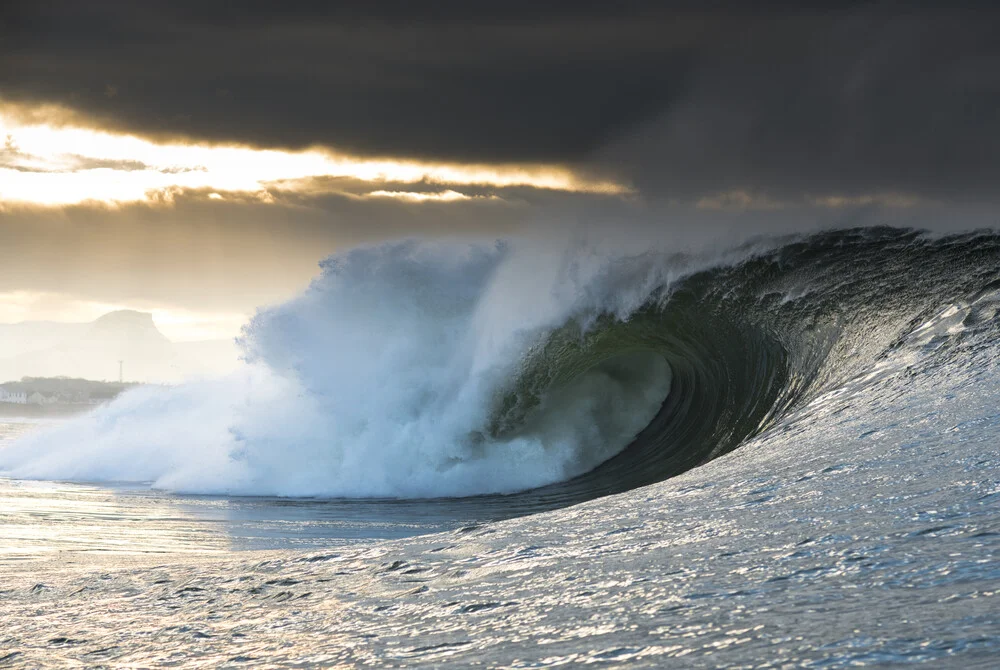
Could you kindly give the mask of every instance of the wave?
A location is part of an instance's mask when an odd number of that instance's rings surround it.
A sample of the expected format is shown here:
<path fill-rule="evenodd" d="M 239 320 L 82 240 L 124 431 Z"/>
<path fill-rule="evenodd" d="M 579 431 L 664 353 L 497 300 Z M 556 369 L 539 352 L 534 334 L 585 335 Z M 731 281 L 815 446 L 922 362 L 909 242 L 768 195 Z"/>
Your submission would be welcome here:
<path fill-rule="evenodd" d="M 407 241 L 351 250 L 323 262 L 320 275 L 302 295 L 287 303 L 258 311 L 241 336 L 246 365 L 231 377 L 170 388 L 141 388 L 88 415 L 24 437 L 0 452 L 0 471 L 19 478 L 144 482 L 157 488 L 192 493 L 369 498 L 477 497 L 479 504 L 511 510 L 560 506 L 661 481 L 731 451 L 765 431 L 788 429 L 801 409 L 825 395 L 906 366 L 908 351 L 939 349 L 929 343 L 957 336 L 964 327 L 993 328 L 994 293 L 1000 285 L 1000 237 L 984 233 L 935 238 L 913 231 L 878 228 L 759 240 L 718 253 L 617 249 L 613 245 Z"/>

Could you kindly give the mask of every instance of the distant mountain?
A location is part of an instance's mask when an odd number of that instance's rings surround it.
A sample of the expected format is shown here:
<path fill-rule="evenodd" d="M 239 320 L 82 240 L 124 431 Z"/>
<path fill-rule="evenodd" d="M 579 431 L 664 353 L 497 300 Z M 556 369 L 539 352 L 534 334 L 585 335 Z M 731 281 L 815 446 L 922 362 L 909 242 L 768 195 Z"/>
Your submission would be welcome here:
<path fill-rule="evenodd" d="M 33 322 L 0 326 L 0 380 L 15 380 L 25 376 L 38 377 L 70 376 L 98 380 L 116 380 L 119 375 L 119 360 L 126 380 L 143 382 L 174 382 L 190 376 L 211 376 L 233 369 L 237 356 L 235 345 L 229 340 L 174 344 L 157 329 L 151 314 L 132 310 L 109 312 L 90 324 L 60 324 Z"/>
<path fill-rule="evenodd" d="M 118 346 L 133 346 L 140 342 L 162 346 L 171 343 L 157 328 L 150 313 L 131 310 L 121 310 L 108 313 L 100 317 L 91 324 L 83 340 L 87 341 Z"/>

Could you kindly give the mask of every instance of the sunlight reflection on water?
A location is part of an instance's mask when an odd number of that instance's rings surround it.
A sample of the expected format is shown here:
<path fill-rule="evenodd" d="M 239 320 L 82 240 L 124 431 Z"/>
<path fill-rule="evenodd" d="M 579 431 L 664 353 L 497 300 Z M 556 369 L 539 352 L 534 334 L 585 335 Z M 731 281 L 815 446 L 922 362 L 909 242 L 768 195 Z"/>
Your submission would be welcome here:
<path fill-rule="evenodd" d="M 336 546 L 377 539 L 392 539 L 456 528 L 465 521 L 450 514 L 427 513 L 418 505 L 406 506 L 389 500 L 353 503 L 331 500 L 301 500 L 215 496 L 181 496 L 153 490 L 137 484 L 113 485 L 14 480 L 0 477 L 0 563 L 56 557 L 67 552 L 94 554 L 210 554 L 246 550 L 310 548 Z M 8 420 L 0 423 L 0 449 L 3 443 L 48 422 L 33 420 Z"/>

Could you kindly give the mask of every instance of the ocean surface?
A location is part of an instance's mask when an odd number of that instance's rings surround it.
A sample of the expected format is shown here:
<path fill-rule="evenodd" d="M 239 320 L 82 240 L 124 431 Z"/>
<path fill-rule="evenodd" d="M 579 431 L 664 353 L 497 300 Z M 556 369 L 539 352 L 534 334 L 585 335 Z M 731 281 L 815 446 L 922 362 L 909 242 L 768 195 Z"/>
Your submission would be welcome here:
<path fill-rule="evenodd" d="M 361 249 L 331 259 L 305 295 L 260 313 L 243 334 L 248 370 L 227 380 L 134 391 L 89 416 L 58 422 L 7 421 L 0 431 L 0 665 L 101 667 L 422 666 L 854 667 L 929 663 L 931 667 L 995 667 L 1000 651 L 1000 237 L 985 232 L 946 237 L 889 229 L 869 229 L 765 240 L 703 255 L 628 249 L 523 249 L 514 244 L 455 246 L 411 242 Z"/>

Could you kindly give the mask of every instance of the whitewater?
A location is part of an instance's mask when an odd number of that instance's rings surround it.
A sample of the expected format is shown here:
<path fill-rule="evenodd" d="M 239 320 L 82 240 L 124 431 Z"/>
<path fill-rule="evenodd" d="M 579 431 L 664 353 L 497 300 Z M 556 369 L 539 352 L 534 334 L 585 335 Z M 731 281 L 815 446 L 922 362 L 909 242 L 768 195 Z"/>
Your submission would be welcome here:
<path fill-rule="evenodd" d="M 7 563 L 0 659 L 12 664 L 164 665 L 168 664 L 387 665 L 526 667 L 590 663 L 688 667 L 832 667 L 929 661 L 954 667 L 989 667 L 1000 646 L 995 616 L 1000 538 L 1000 370 L 1000 237 L 988 231 L 942 235 L 889 227 L 748 238 L 692 249 L 646 239 L 601 241 L 586 237 L 493 241 L 408 240 L 353 249 L 324 260 L 319 276 L 299 298 L 258 311 L 241 336 L 245 365 L 228 378 L 133 391 L 91 414 L 0 441 L 0 499 L 52 481 L 79 496 L 83 487 L 146 512 L 208 499 L 231 509 L 253 499 L 280 518 L 285 505 L 309 504 L 338 520 L 326 551 L 272 543 L 256 554 L 198 554 L 198 540 L 187 536 L 184 555 L 162 546 L 113 566 L 92 555 L 73 569 L 43 561 Z M 340 540 L 388 520 L 392 530 L 345 544 Z"/>

